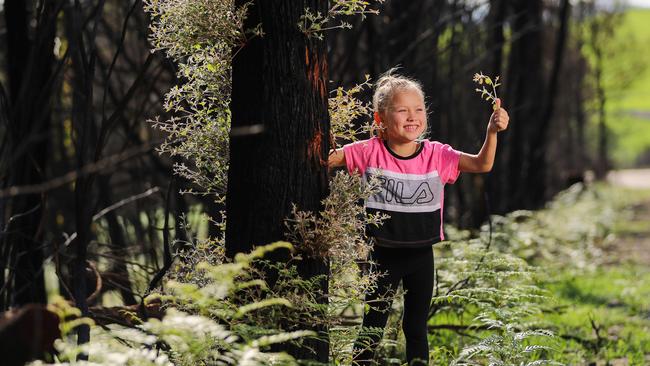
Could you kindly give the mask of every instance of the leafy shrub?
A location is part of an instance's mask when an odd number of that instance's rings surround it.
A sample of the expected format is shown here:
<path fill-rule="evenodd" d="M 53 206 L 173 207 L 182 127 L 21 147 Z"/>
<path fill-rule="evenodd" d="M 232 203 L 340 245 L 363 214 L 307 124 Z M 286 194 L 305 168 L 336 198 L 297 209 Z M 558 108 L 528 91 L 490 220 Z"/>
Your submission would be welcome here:
<path fill-rule="evenodd" d="M 247 315 L 259 311 L 263 311 L 276 307 L 289 308 L 294 305 L 284 298 L 269 298 L 239 306 L 234 301 L 241 290 L 254 287 L 264 288 L 266 282 L 255 278 L 254 262 L 269 252 L 280 248 L 291 249 L 291 245 L 286 242 L 278 242 L 267 246 L 259 247 L 249 254 L 239 254 L 232 263 L 224 263 L 216 266 L 205 263 L 199 264 L 197 269 L 205 272 L 207 280 L 204 286 L 173 281 L 167 282 L 171 295 L 157 295 L 169 306 L 162 320 L 150 319 L 133 328 L 110 326 L 106 328 L 92 327 L 91 342 L 78 346 L 71 334 L 78 324 L 92 324 L 91 319 L 79 318 L 80 312 L 61 300 L 53 307 L 62 319 L 61 328 L 63 336 L 55 345 L 59 353 L 54 364 L 111 365 L 251 365 L 294 364 L 295 360 L 287 354 L 270 352 L 268 346 L 311 335 L 309 331 L 286 332 L 275 329 L 262 329 L 263 324 L 251 324 L 245 322 Z M 76 360 L 82 354 L 90 355 L 89 361 Z M 46 365 L 39 360 L 31 365 Z M 245 331 L 254 328 L 255 332 Z"/>

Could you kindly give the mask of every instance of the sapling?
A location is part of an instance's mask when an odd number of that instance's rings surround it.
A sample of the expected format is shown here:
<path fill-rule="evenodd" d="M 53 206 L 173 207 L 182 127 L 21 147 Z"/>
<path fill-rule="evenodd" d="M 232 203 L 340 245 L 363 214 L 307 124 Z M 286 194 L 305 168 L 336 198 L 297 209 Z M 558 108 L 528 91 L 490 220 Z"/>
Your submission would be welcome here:
<path fill-rule="evenodd" d="M 499 76 L 496 76 L 494 80 L 488 76 L 485 75 L 481 72 L 473 74 L 473 81 L 479 84 L 482 88 L 476 88 L 475 91 L 481 93 L 481 98 L 491 102 L 492 104 L 493 110 L 497 110 L 500 106 L 500 100 L 497 94 L 497 87 L 501 85 L 499 82 Z M 487 86 L 491 87 L 491 90 L 485 87 Z"/>
<path fill-rule="evenodd" d="M 380 10 L 370 8 L 371 5 L 382 4 L 385 0 L 364 1 L 362 0 L 333 0 L 326 14 L 319 12 L 312 12 L 309 8 L 305 8 L 305 14 L 301 16 L 298 25 L 299 30 L 309 37 L 314 37 L 323 41 L 323 32 L 327 30 L 340 29 L 351 29 L 353 24 L 339 19 L 343 17 L 348 17 L 356 15 L 361 15 L 363 21 L 368 14 L 378 15 Z M 335 21 L 340 21 L 339 24 L 330 25 Z M 370 4 L 374 2 L 378 4 Z"/>

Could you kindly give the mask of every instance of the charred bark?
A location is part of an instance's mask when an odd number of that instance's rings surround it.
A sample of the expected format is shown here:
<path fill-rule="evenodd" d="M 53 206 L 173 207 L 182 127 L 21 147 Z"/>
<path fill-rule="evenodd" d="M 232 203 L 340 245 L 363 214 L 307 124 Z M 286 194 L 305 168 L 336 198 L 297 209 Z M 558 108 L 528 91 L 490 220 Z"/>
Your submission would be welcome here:
<path fill-rule="evenodd" d="M 22 1 L 8 1 L 4 4 L 7 27 L 7 58 L 10 86 L 10 102 L 5 99 L 4 118 L 6 130 L 3 158 L 3 168 L 2 187 L 37 184 L 45 181 L 45 168 L 47 160 L 50 125 L 51 99 L 54 58 L 53 54 L 56 18 L 60 10 L 60 1 L 48 1 L 39 4 L 35 20 L 34 38 L 30 39 L 28 4 Z M 2 259 L 2 283 L 0 287 L 0 309 L 31 303 L 46 303 L 46 298 L 42 268 L 43 262 L 43 216 L 46 200 L 46 196 L 37 193 L 3 199 L 0 205 L 3 215 L 0 243 Z M 5 268 L 10 268 L 5 279 Z"/>
<path fill-rule="evenodd" d="M 521 208 L 532 208 L 537 198 L 528 193 L 532 191 L 544 191 L 544 181 L 535 182 L 533 186 L 527 186 L 527 177 L 533 169 L 539 168 L 531 165 L 531 153 L 534 147 L 530 144 L 533 138 L 532 132 L 537 130 L 541 122 L 539 116 L 539 102 L 542 98 L 542 90 L 545 90 L 542 75 L 542 0 L 518 0 L 512 6 L 513 14 L 511 48 L 508 63 L 509 67 L 507 75 L 505 95 L 504 99 L 508 105 L 513 107 L 509 110 L 512 122 L 508 131 L 500 142 L 504 140 L 508 148 L 508 185 L 502 185 L 501 197 L 508 198 L 500 201 L 497 211 L 505 212 Z"/>
<path fill-rule="evenodd" d="M 255 246 L 285 239 L 285 219 L 290 216 L 292 203 L 302 210 L 317 212 L 328 190 L 326 159 L 329 146 L 329 120 L 327 106 L 328 65 L 326 55 L 326 42 L 311 38 L 300 32 L 296 26 L 306 8 L 323 13 L 327 12 L 328 2 L 309 0 L 292 0 L 277 5 L 255 0 L 249 10 L 246 29 L 261 23 L 265 36 L 251 39 L 235 57 L 233 64 L 232 104 L 232 127 L 230 145 L 230 167 L 228 172 L 226 250 L 230 257 L 239 252 L 247 252 Z M 316 341 L 301 349 L 287 349 L 295 357 L 326 362 L 328 357 L 328 342 Z M 327 273 L 327 265 L 323 259 L 306 258 L 298 264 L 298 270 L 305 279 Z M 275 253 L 274 260 L 286 260 L 286 256 Z M 327 282 L 323 281 L 323 291 L 327 290 Z M 325 329 L 315 329 L 325 336 Z"/>
<path fill-rule="evenodd" d="M 551 122 L 555 108 L 560 75 L 563 62 L 566 42 L 568 31 L 570 11 L 571 7 L 569 0 L 562 0 L 558 14 L 559 24 L 555 41 L 555 49 L 552 67 L 549 78 L 548 87 L 544 100 L 543 108 L 541 112 L 541 117 L 536 131 L 533 135 L 532 145 L 533 147 L 530 166 L 534 168 L 529 171 L 527 178 L 527 185 L 533 190 L 528 194 L 533 200 L 532 204 L 536 207 L 540 206 L 546 201 L 547 195 L 546 184 L 548 171 L 546 154 L 551 136 L 549 133 Z"/>
<path fill-rule="evenodd" d="M 137 304 L 132 288 L 129 273 L 125 261 L 128 257 L 128 248 L 122 228 L 114 211 L 110 211 L 105 216 L 107 221 L 109 236 L 111 240 L 111 253 L 114 259 L 108 273 L 101 274 L 109 285 L 104 287 L 103 291 L 114 289 L 118 290 L 125 305 L 132 305 Z M 112 195 L 107 177 L 102 177 L 99 182 L 103 203 L 106 207 L 112 204 L 111 199 Z"/>
<path fill-rule="evenodd" d="M 93 8 L 88 11 L 91 15 L 88 20 L 91 25 L 86 28 L 85 10 L 79 2 L 67 3 L 64 9 L 65 30 L 69 45 L 72 73 L 72 86 L 74 90 L 71 115 L 72 125 L 76 134 L 75 147 L 76 169 L 82 169 L 85 165 L 98 161 L 103 147 L 100 143 L 102 133 L 98 131 L 95 118 L 93 99 L 94 91 L 93 85 L 97 55 L 95 41 L 97 27 L 91 26 L 101 18 L 105 1 L 99 0 L 96 4 L 92 3 Z M 86 299 L 88 288 L 87 280 L 85 275 L 87 268 L 88 244 L 92 237 L 90 229 L 95 202 L 92 198 L 94 194 L 95 173 L 83 176 L 79 176 L 75 179 L 74 190 L 74 205 L 76 237 L 71 243 L 72 257 L 70 272 L 72 276 L 72 292 L 76 306 L 84 316 L 88 316 L 88 303 Z M 90 338 L 88 325 L 82 325 L 77 328 L 77 343 L 82 344 L 88 342 Z M 87 359 L 87 355 L 80 355 L 79 359 Z"/>

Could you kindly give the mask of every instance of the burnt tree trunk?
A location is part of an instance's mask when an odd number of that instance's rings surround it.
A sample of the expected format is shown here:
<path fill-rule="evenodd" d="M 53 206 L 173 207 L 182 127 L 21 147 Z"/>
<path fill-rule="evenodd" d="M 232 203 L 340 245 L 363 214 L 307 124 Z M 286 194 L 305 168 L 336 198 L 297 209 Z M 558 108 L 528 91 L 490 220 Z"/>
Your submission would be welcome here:
<path fill-rule="evenodd" d="M 589 45 L 592 50 L 594 58 L 593 72 L 597 113 L 597 125 L 598 123 L 596 160 L 594 163 L 594 169 L 597 178 L 603 179 L 610 167 L 610 163 L 608 155 L 608 130 L 606 122 L 606 108 L 607 96 L 603 79 L 604 69 L 604 65 L 606 41 L 610 38 L 613 31 L 613 25 L 606 16 L 602 21 L 592 21 L 590 25 L 590 30 Z"/>
<path fill-rule="evenodd" d="M 543 181 L 534 182 L 532 186 L 527 185 L 527 177 L 531 170 L 539 168 L 531 165 L 531 153 L 537 146 L 531 146 L 532 131 L 536 131 L 540 122 L 539 113 L 539 102 L 542 98 L 543 83 L 542 70 L 542 0 L 516 0 L 512 6 L 513 13 L 511 48 L 509 58 L 507 79 L 504 84 L 506 87 L 504 101 L 504 105 L 508 106 L 512 122 L 506 134 L 500 138 L 500 143 L 505 142 L 508 148 L 508 184 L 501 186 L 503 190 L 500 196 L 508 199 L 500 200 L 497 210 L 501 213 L 521 208 L 530 208 L 534 207 L 532 191 L 539 192 L 545 190 L 545 185 Z"/>
<path fill-rule="evenodd" d="M 533 188 L 529 196 L 537 199 L 532 203 L 536 206 L 540 206 L 546 201 L 547 195 L 545 188 L 547 180 L 547 160 L 546 155 L 549 139 L 553 137 L 549 133 L 551 126 L 551 121 L 555 109 L 556 101 L 556 96 L 559 86 L 561 69 L 564 58 L 564 53 L 568 31 L 570 11 L 571 7 L 569 0 L 562 0 L 560 6 L 558 16 L 559 24 L 557 34 L 555 41 L 555 51 L 546 94 L 544 98 L 544 104 L 541 113 L 541 117 L 532 141 L 533 150 L 531 156 L 530 166 L 534 168 L 529 171 L 527 178 L 527 185 Z"/>
<path fill-rule="evenodd" d="M 499 75 L 502 80 L 504 50 L 505 42 L 504 28 L 508 5 L 507 0 L 491 0 L 487 26 L 489 31 L 488 56 L 490 70 L 488 74 L 495 77 Z M 476 227 L 480 227 L 480 223 L 489 219 L 494 204 L 503 201 L 501 186 L 507 183 L 507 178 L 504 173 L 506 166 L 506 159 L 504 159 L 505 144 L 502 142 L 497 145 L 497 158 L 494 165 L 492 174 L 487 175 L 484 179 L 485 183 L 484 190 L 484 202 L 479 203 L 485 209 L 474 223 Z M 507 99 L 503 107 L 510 108 Z"/>
<path fill-rule="evenodd" d="M 96 32 L 96 24 L 101 17 L 106 0 L 98 0 L 97 3 L 91 2 L 86 4 L 74 3 L 66 3 L 64 10 L 65 32 L 68 40 L 71 65 L 71 84 L 73 88 L 71 119 L 75 134 L 74 145 L 76 157 L 76 168 L 80 170 L 87 165 L 99 161 L 103 145 L 100 137 L 104 131 L 98 131 L 93 100 L 94 90 L 93 85 L 97 57 Z M 89 309 L 86 297 L 88 293 L 87 272 L 88 245 L 92 237 L 91 226 L 93 213 L 96 203 L 94 186 L 96 174 L 78 175 L 74 182 L 74 197 L 75 227 L 77 235 L 70 245 L 72 256 L 70 271 L 72 275 L 72 290 L 76 306 L 84 316 L 88 316 Z M 78 345 L 90 341 L 90 329 L 88 325 L 81 325 L 76 329 Z M 92 22 L 86 22 L 86 10 L 83 5 L 90 6 Z M 88 355 L 82 354 L 77 359 L 87 359 Z"/>
<path fill-rule="evenodd" d="M 595 169 L 596 177 L 600 179 L 605 178 L 606 174 L 610 167 L 610 164 L 608 154 L 608 130 L 606 122 L 606 96 L 605 89 L 603 85 L 603 63 L 604 59 L 603 52 L 600 45 L 595 45 L 593 46 L 596 61 L 594 71 L 595 76 L 596 92 L 598 124 L 598 132 L 597 155 Z"/>
<path fill-rule="evenodd" d="M 246 29 L 261 23 L 265 36 L 251 39 L 235 57 L 233 64 L 232 104 L 232 125 L 226 208 L 227 213 L 226 250 L 230 257 L 239 252 L 247 252 L 255 246 L 285 239 L 285 219 L 290 216 L 292 203 L 302 210 L 318 211 L 328 191 L 326 160 L 329 144 L 329 120 L 327 106 L 328 66 L 326 56 L 326 41 L 308 38 L 295 26 L 308 6 L 312 12 L 326 13 L 329 2 L 313 0 L 293 0 L 274 4 L 255 0 L 249 10 Z M 328 344 L 324 341 L 307 343 L 315 353 L 306 348 L 288 350 L 294 357 L 327 362 Z M 306 278 L 327 273 L 328 267 L 323 259 L 304 258 L 298 265 L 300 274 Z M 327 281 L 322 281 L 323 291 L 327 290 Z M 283 260 L 282 255 L 276 254 L 275 260 Z M 326 329 L 315 329 L 326 336 Z"/>
<path fill-rule="evenodd" d="M 5 117 L 7 132 L 3 163 L 7 170 L 3 173 L 2 182 L 3 187 L 37 184 L 45 180 L 45 165 L 47 161 L 50 121 L 52 82 L 53 54 L 56 20 L 60 5 L 58 1 L 49 1 L 39 4 L 35 20 L 34 38 L 30 39 L 28 3 L 13 0 L 5 2 L 5 14 L 7 26 L 7 59 L 10 87 L 10 102 L 6 104 Z M 0 309 L 32 303 L 47 303 L 42 269 L 43 261 L 43 218 L 45 195 L 30 194 L 0 199 L 0 209 L 3 213 L 0 241 L 2 261 L 0 282 Z"/>
<path fill-rule="evenodd" d="M 112 289 L 118 290 L 121 296 L 124 305 L 132 305 L 137 304 L 132 288 L 129 272 L 126 264 L 126 260 L 129 256 L 127 243 L 116 213 L 110 210 L 105 216 L 107 221 L 108 231 L 111 243 L 110 250 L 113 257 L 110 269 L 101 275 L 108 281 L 108 285 L 103 288 L 102 292 Z M 101 177 L 98 181 L 101 194 L 102 204 L 107 207 L 112 204 L 112 195 L 108 177 Z"/>

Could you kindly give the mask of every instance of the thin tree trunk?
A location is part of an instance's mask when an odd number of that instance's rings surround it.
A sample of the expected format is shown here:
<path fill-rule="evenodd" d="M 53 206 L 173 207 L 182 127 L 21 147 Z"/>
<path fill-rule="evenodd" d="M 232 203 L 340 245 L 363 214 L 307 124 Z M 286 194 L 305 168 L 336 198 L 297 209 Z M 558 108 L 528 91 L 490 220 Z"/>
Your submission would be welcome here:
<path fill-rule="evenodd" d="M 533 208 L 531 191 L 538 192 L 545 190 L 543 181 L 536 182 L 531 186 L 527 185 L 526 178 L 531 169 L 538 169 L 530 165 L 531 150 L 538 147 L 531 145 L 532 131 L 536 131 L 539 124 L 539 101 L 543 99 L 541 92 L 544 88 L 542 74 L 542 39 L 541 35 L 542 15 L 542 0 L 516 0 L 513 5 L 513 14 L 511 48 L 508 65 L 509 69 L 505 82 L 506 88 L 504 99 L 508 105 L 512 123 L 500 142 L 507 144 L 509 162 L 507 174 L 509 178 L 508 183 L 503 189 L 501 197 L 507 198 L 500 205 L 498 211 L 505 212 L 521 208 Z"/>
<path fill-rule="evenodd" d="M 7 40 L 7 67 L 9 78 L 9 93 L 11 100 L 16 101 L 18 97 L 25 76 L 25 71 L 29 54 L 30 44 L 28 36 L 28 15 L 27 8 L 28 4 L 21 0 L 7 0 L 4 4 L 4 12 L 7 31 L 6 42 Z"/>
<path fill-rule="evenodd" d="M 102 148 L 98 140 L 98 133 L 94 116 L 93 93 L 93 86 L 96 57 L 95 38 L 96 24 L 102 13 L 105 1 L 99 0 L 90 13 L 93 18 L 89 25 L 90 30 L 85 29 L 84 18 L 84 10 L 79 2 L 67 3 L 65 7 L 65 28 L 71 56 L 73 96 L 71 120 L 76 133 L 75 149 L 77 169 L 81 169 L 84 165 L 97 161 Z M 88 316 L 88 305 L 86 298 L 88 292 L 86 278 L 87 262 L 87 249 L 91 236 L 90 227 L 93 207 L 93 187 L 95 176 L 91 175 L 81 176 L 75 180 L 74 191 L 75 227 L 77 235 L 76 239 L 70 244 L 73 254 L 71 269 L 73 286 L 72 290 L 76 306 L 84 316 Z M 90 339 L 89 326 L 82 325 L 77 328 L 77 340 L 79 344 L 87 343 Z M 87 359 L 88 355 L 80 355 L 79 359 Z"/>
<path fill-rule="evenodd" d="M 490 37 L 490 41 L 488 46 L 490 50 L 491 75 L 501 75 L 503 66 L 503 49 L 505 42 L 504 30 L 505 18 L 507 10 L 507 0 L 491 0 L 490 3 L 489 21 L 488 26 Z"/>
<path fill-rule="evenodd" d="M 114 211 L 110 211 L 105 216 L 108 226 L 109 235 L 111 239 L 111 253 L 115 258 L 111 265 L 110 269 L 104 275 L 108 280 L 109 286 L 102 291 L 114 288 L 118 290 L 122 298 L 124 305 L 133 305 L 137 303 L 132 290 L 129 274 L 125 261 L 128 257 L 128 253 L 127 244 L 123 233 L 122 228 L 117 219 L 117 215 Z M 107 207 L 112 204 L 110 188 L 108 181 L 109 177 L 101 177 L 99 180 L 99 185 L 101 192 L 101 196 L 103 200 L 102 204 Z"/>
<path fill-rule="evenodd" d="M 576 148 L 576 168 L 583 170 L 588 165 L 585 144 L 585 138 L 586 114 L 584 108 L 584 102 L 583 89 L 582 91 L 584 80 L 584 64 L 581 64 L 581 69 L 576 74 L 576 89 L 574 103 L 575 112 L 576 134 L 575 140 Z"/>
<path fill-rule="evenodd" d="M 601 47 L 600 45 L 595 45 L 594 49 L 596 57 L 596 66 L 595 70 L 596 86 L 596 96 L 598 108 L 598 137 L 596 170 L 596 176 L 600 179 L 604 178 L 610 167 L 610 164 L 608 154 L 608 129 L 606 123 L 606 112 L 605 108 L 606 104 L 606 96 L 603 84 L 602 72 L 603 70 L 603 57 Z"/>
<path fill-rule="evenodd" d="M 490 75 L 494 77 L 499 76 L 502 80 L 503 64 L 503 51 L 505 43 L 504 28 L 506 15 L 508 8 L 506 0 L 491 0 L 488 20 L 489 38 L 488 42 L 490 63 Z M 480 205 L 484 210 L 483 214 L 478 217 L 479 218 L 477 227 L 488 218 L 494 205 L 500 210 L 498 203 L 504 201 L 503 194 L 501 187 L 507 184 L 506 167 L 507 158 L 505 144 L 502 142 L 497 145 L 497 158 L 494 165 L 492 173 L 484 179 L 483 196 L 479 198 Z M 509 107 L 509 101 L 505 101 L 504 107 Z"/>
<path fill-rule="evenodd" d="M 541 206 L 546 200 L 545 182 L 547 181 L 547 162 L 546 155 L 548 144 L 548 140 L 552 137 L 549 133 L 555 105 L 564 53 L 568 31 L 570 11 L 571 6 L 568 0 L 562 0 L 560 5 L 559 18 L 560 22 L 555 41 L 555 50 L 552 69 L 551 69 L 549 85 L 544 101 L 544 107 L 541 113 L 541 117 L 535 133 L 533 134 L 531 164 L 532 169 L 528 172 L 527 184 L 532 190 L 529 194 L 533 199 L 533 205 L 537 206 Z"/>

